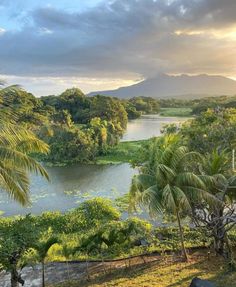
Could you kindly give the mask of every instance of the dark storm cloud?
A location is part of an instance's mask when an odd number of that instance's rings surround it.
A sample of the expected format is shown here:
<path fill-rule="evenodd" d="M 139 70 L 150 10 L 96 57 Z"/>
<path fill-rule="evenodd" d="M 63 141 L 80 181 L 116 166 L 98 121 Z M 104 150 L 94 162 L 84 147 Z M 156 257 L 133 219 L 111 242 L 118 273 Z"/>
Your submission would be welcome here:
<path fill-rule="evenodd" d="M 217 30 L 221 36 L 223 29 L 229 29 L 236 24 L 236 0 L 230 0 L 171 0 L 117 0 L 115 1 L 106 1 L 94 8 L 81 13 L 64 11 L 51 6 L 36 9 L 28 14 L 29 19 L 20 31 L 1 33 L 0 38 L 0 74 L 31 75 L 78 75 L 93 76 L 126 75 L 134 73 L 148 76 L 160 72 L 215 72 L 223 73 L 235 70 L 233 60 L 236 56 L 235 41 L 218 37 L 207 33 L 208 30 Z M 6 1 L 0 1 L 0 5 L 6 5 Z"/>

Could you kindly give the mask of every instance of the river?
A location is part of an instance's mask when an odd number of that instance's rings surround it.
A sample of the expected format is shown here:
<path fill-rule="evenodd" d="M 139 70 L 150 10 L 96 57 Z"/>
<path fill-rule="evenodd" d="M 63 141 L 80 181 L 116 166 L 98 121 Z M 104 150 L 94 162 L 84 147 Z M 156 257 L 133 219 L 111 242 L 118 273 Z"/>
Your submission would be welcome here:
<path fill-rule="evenodd" d="M 99 196 L 113 199 L 123 195 L 128 192 L 132 177 L 137 171 L 131 168 L 129 164 L 109 165 L 92 165 L 79 164 L 65 167 L 46 167 L 50 177 L 50 183 L 38 176 L 32 176 L 31 181 L 31 199 L 32 203 L 30 207 L 24 208 L 12 200 L 8 198 L 5 193 L 0 193 L 0 210 L 6 216 L 30 213 L 34 214 L 38 214 L 44 211 L 53 211 L 57 210 L 63 212 L 75 207 L 83 200 Z M 157 115 L 146 115 L 139 119 L 133 120 L 128 123 L 127 131 L 122 140 L 125 141 L 147 139 L 151 137 L 160 135 L 160 131 L 165 124 L 183 122 L 187 118 L 167 117 L 160 117 Z"/>

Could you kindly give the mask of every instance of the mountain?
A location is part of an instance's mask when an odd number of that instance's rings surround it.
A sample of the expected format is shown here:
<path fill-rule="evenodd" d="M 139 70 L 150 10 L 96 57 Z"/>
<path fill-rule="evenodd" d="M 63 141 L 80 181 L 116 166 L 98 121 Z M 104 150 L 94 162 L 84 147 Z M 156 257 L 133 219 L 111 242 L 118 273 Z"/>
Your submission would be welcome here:
<path fill-rule="evenodd" d="M 232 95 L 236 95 L 236 81 L 222 76 L 214 76 L 202 74 L 202 75 L 191 76 L 187 75 L 171 76 L 163 74 L 153 78 L 149 78 L 131 86 L 123 87 L 113 90 L 99 91 L 90 93 L 89 96 L 97 95 L 98 94 L 112 96 L 122 98 L 130 98 L 140 96 L 146 96 L 156 98 L 196 98 L 208 96 Z"/>

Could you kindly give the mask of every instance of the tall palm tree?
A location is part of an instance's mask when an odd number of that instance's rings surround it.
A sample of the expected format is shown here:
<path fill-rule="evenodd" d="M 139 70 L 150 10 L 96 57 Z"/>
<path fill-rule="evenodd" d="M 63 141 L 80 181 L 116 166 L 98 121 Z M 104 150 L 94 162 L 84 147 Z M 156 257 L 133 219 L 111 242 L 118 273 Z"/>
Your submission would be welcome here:
<path fill-rule="evenodd" d="M 199 176 L 190 170 L 190 163 L 200 159 L 200 155 L 197 153 L 188 151 L 187 147 L 183 146 L 179 146 L 175 143 L 173 144 L 163 145 L 161 146 L 157 144 L 155 149 L 152 146 L 152 151 L 142 170 L 147 172 L 134 176 L 130 191 L 130 198 L 132 207 L 138 204 L 146 206 L 151 215 L 156 215 L 159 213 L 167 213 L 175 216 L 178 224 L 183 258 L 187 261 L 188 258 L 184 243 L 184 236 L 181 221 L 181 213 L 191 212 L 191 202 L 195 200 L 200 200 L 204 198 L 208 199 L 213 197 L 206 191 L 206 186 Z"/>
<path fill-rule="evenodd" d="M 11 106 L 1 102 L 1 89 L 0 94 L 0 189 L 6 191 L 9 195 L 9 196 L 23 205 L 29 204 L 29 173 L 34 173 L 39 174 L 48 179 L 47 171 L 34 159 L 30 155 L 34 153 L 46 153 L 49 151 L 47 144 L 40 140 L 30 131 L 21 126 L 16 124 L 17 115 L 12 113 Z M 14 92 L 15 87 L 9 88 L 9 92 Z"/>

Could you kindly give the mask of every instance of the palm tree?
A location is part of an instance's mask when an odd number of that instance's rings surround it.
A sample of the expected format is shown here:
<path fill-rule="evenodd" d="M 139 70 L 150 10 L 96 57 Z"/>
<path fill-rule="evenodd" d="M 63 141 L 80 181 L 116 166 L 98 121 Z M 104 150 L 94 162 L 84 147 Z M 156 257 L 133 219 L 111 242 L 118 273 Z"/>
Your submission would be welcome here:
<path fill-rule="evenodd" d="M 37 252 L 38 257 L 38 261 L 42 264 L 42 287 L 45 287 L 45 260 L 47 256 L 49 249 L 55 244 L 61 242 L 55 237 L 50 237 L 47 241 L 38 243 L 38 244 L 34 246 L 34 248 Z"/>
<path fill-rule="evenodd" d="M 10 106 L 1 103 L 1 89 L 0 94 L 0 188 L 8 193 L 10 197 L 22 204 L 25 205 L 29 203 L 29 173 L 34 173 L 39 174 L 48 179 L 47 171 L 34 159 L 30 155 L 34 153 L 46 153 L 49 151 L 47 144 L 40 140 L 30 131 L 21 126 L 16 124 L 15 120 L 17 115 L 13 114 Z M 13 92 L 16 87 L 8 88 L 9 92 Z"/>
<path fill-rule="evenodd" d="M 213 198 L 206 190 L 206 187 L 203 181 L 190 168 L 190 164 L 194 160 L 198 160 L 202 157 L 197 153 L 188 151 L 187 147 L 183 146 L 179 146 L 174 142 L 166 145 L 166 140 L 164 145 L 156 144 L 156 148 L 152 148 L 152 150 L 147 161 L 142 168 L 142 171 L 147 172 L 134 176 L 130 191 L 131 206 L 138 204 L 146 206 L 151 215 L 156 215 L 159 213 L 167 213 L 175 216 L 178 224 L 182 253 L 184 260 L 187 262 L 188 258 L 184 243 L 184 236 L 181 221 L 181 214 L 191 212 L 191 201 Z"/>
<path fill-rule="evenodd" d="M 70 256 L 74 253 L 74 248 L 70 246 L 66 245 L 68 244 L 63 244 L 62 246 L 62 250 L 61 252 L 63 256 L 64 256 L 66 260 L 67 270 L 68 281 L 70 281 L 70 273 L 69 260 Z"/>

